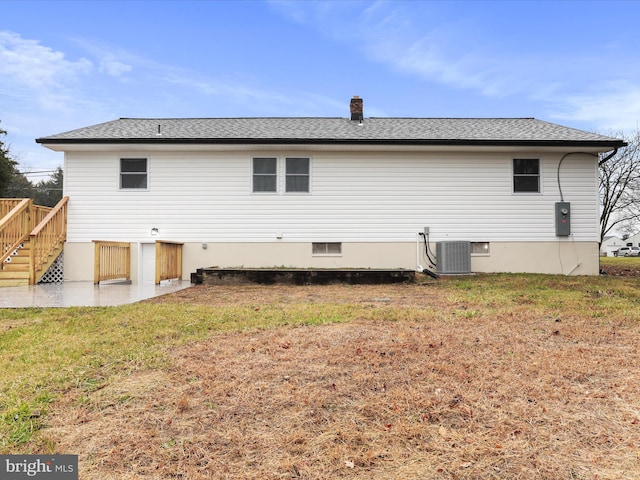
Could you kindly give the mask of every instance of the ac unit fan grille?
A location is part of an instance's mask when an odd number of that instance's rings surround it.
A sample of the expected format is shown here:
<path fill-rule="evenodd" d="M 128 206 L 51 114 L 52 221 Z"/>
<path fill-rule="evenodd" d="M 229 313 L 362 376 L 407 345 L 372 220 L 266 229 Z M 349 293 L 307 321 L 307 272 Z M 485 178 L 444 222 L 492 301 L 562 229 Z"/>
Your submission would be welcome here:
<path fill-rule="evenodd" d="M 450 241 L 446 242 L 436 242 L 436 253 L 437 271 L 441 274 L 466 274 L 471 273 L 471 265 L 470 242 L 466 241 Z"/>

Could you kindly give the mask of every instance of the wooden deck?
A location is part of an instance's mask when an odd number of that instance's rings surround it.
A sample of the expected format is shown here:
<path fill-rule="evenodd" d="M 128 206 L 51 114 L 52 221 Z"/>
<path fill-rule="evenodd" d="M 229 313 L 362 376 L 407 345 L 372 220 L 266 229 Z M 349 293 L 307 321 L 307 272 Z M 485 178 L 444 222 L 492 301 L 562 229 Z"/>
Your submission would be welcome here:
<path fill-rule="evenodd" d="M 259 269 L 239 268 L 231 269 L 212 267 L 199 269 L 191 275 L 191 283 L 212 285 L 248 284 L 252 283 L 268 285 L 275 284 L 308 285 L 325 285 L 338 283 L 355 284 L 380 284 L 409 283 L 415 280 L 415 271 L 404 269 L 280 269 Z"/>

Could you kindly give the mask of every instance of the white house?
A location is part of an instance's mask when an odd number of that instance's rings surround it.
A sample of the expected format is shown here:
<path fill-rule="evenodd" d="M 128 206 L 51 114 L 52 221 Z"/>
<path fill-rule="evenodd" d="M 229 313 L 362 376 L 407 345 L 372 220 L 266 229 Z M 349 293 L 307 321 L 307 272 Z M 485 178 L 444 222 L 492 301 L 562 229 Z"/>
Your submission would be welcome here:
<path fill-rule="evenodd" d="M 630 236 L 624 240 L 624 246 L 640 246 L 640 233 L 636 233 L 636 234 Z"/>
<path fill-rule="evenodd" d="M 132 280 L 142 282 L 157 238 L 184 243 L 182 278 L 201 267 L 412 268 L 429 264 L 422 249 L 422 236 L 427 228 L 431 247 L 453 241 L 470 242 L 470 267 L 473 272 L 526 272 L 595 275 L 599 273 L 598 182 L 598 155 L 626 145 L 622 140 L 529 118 L 364 118 L 361 99 L 353 97 L 350 118 L 125 118 L 37 139 L 44 147 L 64 152 L 64 193 L 68 198 L 68 231 L 65 249 L 65 280 L 93 279 L 93 239 L 132 242 Z"/>
<path fill-rule="evenodd" d="M 627 241 L 620 238 L 616 236 L 608 236 L 603 239 L 600 248 L 600 253 L 601 255 L 610 257 L 614 256 L 614 252 L 618 250 L 620 247 L 627 246 Z"/>

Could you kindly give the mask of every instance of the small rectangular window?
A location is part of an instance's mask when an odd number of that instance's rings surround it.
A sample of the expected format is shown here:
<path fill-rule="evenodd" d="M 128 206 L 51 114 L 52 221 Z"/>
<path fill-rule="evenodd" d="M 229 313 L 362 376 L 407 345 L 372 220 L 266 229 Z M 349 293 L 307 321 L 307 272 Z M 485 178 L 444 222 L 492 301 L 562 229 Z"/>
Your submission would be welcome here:
<path fill-rule="evenodd" d="M 253 158 L 253 192 L 277 192 L 277 158 L 266 158 L 260 157 L 258 158 Z"/>
<path fill-rule="evenodd" d="M 296 158 L 291 157 L 286 158 L 285 177 L 285 192 L 309 192 L 310 166 L 310 158 Z"/>
<path fill-rule="evenodd" d="M 317 242 L 312 244 L 312 255 L 342 255 L 342 244 L 339 242 Z"/>
<path fill-rule="evenodd" d="M 120 189 L 147 189 L 147 158 L 120 158 Z"/>
<path fill-rule="evenodd" d="M 473 255 L 489 255 L 490 253 L 490 243 L 488 242 L 471 242 L 470 245 L 470 253 Z"/>
<path fill-rule="evenodd" d="M 513 192 L 540 192 L 540 163 L 539 159 L 513 159 Z"/>

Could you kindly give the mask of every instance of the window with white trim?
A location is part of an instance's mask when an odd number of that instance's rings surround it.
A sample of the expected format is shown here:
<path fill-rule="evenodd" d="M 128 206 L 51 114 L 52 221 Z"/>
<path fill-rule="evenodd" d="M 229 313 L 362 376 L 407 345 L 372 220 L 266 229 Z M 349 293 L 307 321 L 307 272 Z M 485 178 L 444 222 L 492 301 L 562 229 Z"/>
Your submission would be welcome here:
<path fill-rule="evenodd" d="M 252 157 L 252 185 L 251 189 L 252 193 L 310 193 L 311 173 L 311 159 L 308 157 L 295 157 Z"/>
<path fill-rule="evenodd" d="M 312 245 L 312 255 L 342 255 L 342 243 L 338 242 L 313 242 Z"/>
<path fill-rule="evenodd" d="M 294 192 L 301 192 L 308 193 L 310 190 L 310 159 L 306 157 L 287 157 L 285 160 L 285 192 L 289 193 Z"/>
<path fill-rule="evenodd" d="M 273 157 L 255 157 L 253 160 L 253 184 L 252 191 L 255 193 L 268 192 L 273 193 L 277 192 L 277 158 Z"/>
<path fill-rule="evenodd" d="M 119 189 L 148 189 L 147 158 L 120 158 L 120 176 Z"/>
<path fill-rule="evenodd" d="M 540 193 L 540 159 L 524 158 L 520 158 L 518 159 L 513 159 L 513 193 Z"/>

